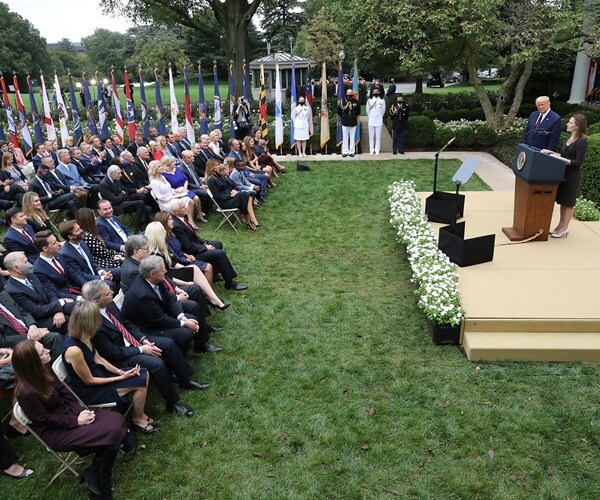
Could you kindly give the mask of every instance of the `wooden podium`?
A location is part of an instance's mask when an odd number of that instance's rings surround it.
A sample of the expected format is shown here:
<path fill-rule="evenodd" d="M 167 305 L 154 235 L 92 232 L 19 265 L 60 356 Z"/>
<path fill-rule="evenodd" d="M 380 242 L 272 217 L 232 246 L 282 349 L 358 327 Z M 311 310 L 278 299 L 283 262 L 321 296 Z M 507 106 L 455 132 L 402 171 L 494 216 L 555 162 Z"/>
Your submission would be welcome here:
<path fill-rule="evenodd" d="M 501 230 L 512 241 L 519 241 L 527 239 L 542 231 L 533 241 L 547 241 L 549 233 L 553 209 L 555 201 L 557 188 L 564 178 L 565 163 L 560 159 L 542 153 L 537 149 L 524 144 L 518 144 L 513 160 L 512 169 L 516 175 L 515 182 L 515 190 L 513 227 L 505 227 Z"/>

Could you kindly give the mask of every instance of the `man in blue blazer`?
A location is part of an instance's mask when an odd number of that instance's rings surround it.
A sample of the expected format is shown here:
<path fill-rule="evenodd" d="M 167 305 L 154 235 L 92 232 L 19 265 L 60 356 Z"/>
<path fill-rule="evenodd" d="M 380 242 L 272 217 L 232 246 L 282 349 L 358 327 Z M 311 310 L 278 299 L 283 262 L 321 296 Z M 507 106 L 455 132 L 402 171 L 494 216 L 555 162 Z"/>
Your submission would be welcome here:
<path fill-rule="evenodd" d="M 76 302 L 72 299 L 66 298 L 60 298 L 46 291 L 38 278 L 33 274 L 34 266 L 27 259 L 23 252 L 11 252 L 4 258 L 4 266 L 10 274 L 6 284 L 5 289 L 22 309 L 33 316 L 39 326 L 63 334 L 67 334 L 68 316 Z"/>
<path fill-rule="evenodd" d="M 9 228 L 4 237 L 3 244 L 5 248 L 8 252 L 20 251 L 24 252 L 29 262 L 34 263 L 40 253 L 34 245 L 34 232 L 30 225 L 26 222 L 26 217 L 21 208 L 13 207 L 6 211 L 5 216 L 6 224 Z"/>
<path fill-rule="evenodd" d="M 96 220 L 97 229 L 99 234 L 102 238 L 109 249 L 125 252 L 125 243 L 127 239 L 131 234 L 130 232 L 114 213 L 111 202 L 107 200 L 100 200 L 98 203 L 98 210 L 99 216 Z"/>
<path fill-rule="evenodd" d="M 549 149 L 556 152 L 562 128 L 561 119 L 559 115 L 550 109 L 550 99 L 546 96 L 541 96 L 536 99 L 537 110 L 530 115 L 523 139 L 523 143 L 539 149 Z"/>
<path fill-rule="evenodd" d="M 86 243 L 82 241 L 84 232 L 76 221 L 71 220 L 60 223 L 59 230 L 65 242 L 60 252 L 63 257 L 68 270 L 77 288 L 81 288 L 86 282 L 94 280 L 104 280 L 112 289 L 114 285 L 112 282 L 113 278 L 112 269 L 109 270 L 101 269 L 95 263 Z M 115 272 L 121 272 L 117 268 Z"/>

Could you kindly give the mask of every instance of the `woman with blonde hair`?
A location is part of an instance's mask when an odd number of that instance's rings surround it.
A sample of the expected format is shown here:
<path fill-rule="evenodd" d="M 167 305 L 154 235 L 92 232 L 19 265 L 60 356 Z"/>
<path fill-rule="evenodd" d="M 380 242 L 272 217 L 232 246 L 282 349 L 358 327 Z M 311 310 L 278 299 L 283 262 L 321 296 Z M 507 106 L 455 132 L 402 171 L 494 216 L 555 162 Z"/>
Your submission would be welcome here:
<path fill-rule="evenodd" d="M 149 163 L 148 173 L 150 181 L 150 186 L 152 193 L 156 200 L 161 210 L 168 210 L 168 205 L 171 200 L 176 199 L 181 199 L 185 206 L 187 211 L 186 218 L 194 230 L 200 229 L 195 225 L 194 220 L 195 205 L 191 198 L 182 189 L 177 190 L 173 189 L 171 185 L 163 175 L 163 167 L 162 162 L 156 160 Z M 197 198 L 199 206 L 199 199 Z"/>
<path fill-rule="evenodd" d="M 149 252 L 152 255 L 157 255 L 161 257 L 165 263 L 169 277 L 179 286 L 195 284 L 199 286 L 207 298 L 209 303 L 214 307 L 221 310 L 227 309 L 230 305 L 224 303 L 216 294 L 201 271 L 199 267 L 193 264 L 183 265 L 177 262 L 173 257 L 169 249 L 166 241 L 167 233 L 162 223 L 157 220 L 148 224 L 144 234 L 148 240 Z"/>
<path fill-rule="evenodd" d="M 63 358 L 68 373 L 70 377 L 70 385 L 85 404 L 99 404 L 111 402 L 115 402 L 126 408 L 130 397 L 133 410 L 132 422 L 134 430 L 148 434 L 156 432 L 157 428 L 153 426 L 153 419 L 147 416 L 144 409 L 146 400 L 148 383 L 149 379 L 147 370 L 138 365 L 124 370 L 117 368 L 99 355 L 92 341 L 102 323 L 102 317 L 99 309 L 95 302 L 87 301 L 81 301 L 76 304 L 71 313 L 68 326 L 69 336 L 65 338 Z"/>
<path fill-rule="evenodd" d="M 39 196 L 37 193 L 30 191 L 23 196 L 22 203 L 23 212 L 27 218 L 27 222 L 33 229 L 35 233 L 45 230 L 50 230 L 58 239 L 60 235 L 57 229 L 51 221 L 48 215 L 44 210 Z"/>
<path fill-rule="evenodd" d="M 183 193 L 191 199 L 198 219 L 203 222 L 207 222 L 202 211 L 200 199 L 196 193 L 188 189 L 188 179 L 183 171 L 176 165 L 176 161 L 173 156 L 164 157 L 161 161 L 163 168 L 163 176 L 175 191 L 177 193 Z"/>
<path fill-rule="evenodd" d="M 158 148 L 158 145 L 157 141 L 151 140 L 148 143 L 148 149 L 150 156 L 151 160 L 155 160 L 159 161 L 162 158 L 163 154 Z"/>
<path fill-rule="evenodd" d="M 209 135 L 209 142 L 208 146 L 211 150 L 217 157 L 217 159 L 223 159 L 227 156 L 221 147 L 220 140 L 220 133 L 218 129 L 214 129 L 216 130 L 211 131 Z"/>
<path fill-rule="evenodd" d="M 161 135 L 156 138 L 157 146 L 154 160 L 161 160 L 165 156 L 171 156 L 171 152 L 169 150 L 167 146 L 167 137 Z"/>

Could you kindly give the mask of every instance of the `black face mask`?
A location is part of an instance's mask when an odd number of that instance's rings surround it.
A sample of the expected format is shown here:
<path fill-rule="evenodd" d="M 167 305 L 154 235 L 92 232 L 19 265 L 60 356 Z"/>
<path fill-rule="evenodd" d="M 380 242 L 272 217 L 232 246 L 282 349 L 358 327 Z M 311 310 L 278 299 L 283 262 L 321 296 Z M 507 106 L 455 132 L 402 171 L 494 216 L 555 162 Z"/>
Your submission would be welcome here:
<path fill-rule="evenodd" d="M 299 101 L 298 104 L 300 105 L 304 105 L 305 103 L 305 101 Z"/>
<path fill-rule="evenodd" d="M 378 93 L 374 93 L 374 95 L 373 93 L 374 97 L 378 97 L 381 95 Z"/>

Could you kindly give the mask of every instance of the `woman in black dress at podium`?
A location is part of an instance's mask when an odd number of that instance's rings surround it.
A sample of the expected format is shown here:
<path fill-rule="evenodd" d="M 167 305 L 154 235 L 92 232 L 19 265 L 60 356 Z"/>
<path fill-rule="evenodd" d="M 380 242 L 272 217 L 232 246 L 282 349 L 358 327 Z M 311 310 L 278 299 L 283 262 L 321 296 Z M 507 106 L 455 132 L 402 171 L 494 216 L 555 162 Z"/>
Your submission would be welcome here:
<path fill-rule="evenodd" d="M 562 158 L 566 164 L 564 181 L 558 187 L 556 198 L 556 202 L 560 205 L 560 219 L 558 224 L 554 230 L 550 232 L 550 236 L 554 238 L 559 238 L 566 237 L 569 232 L 569 224 L 572 218 L 574 209 L 579 192 L 581 177 L 581 168 L 585 158 L 588 146 L 587 131 L 587 119 L 585 115 L 581 114 L 577 114 L 572 116 L 566 126 L 567 130 L 571 135 L 562 147 L 561 154 L 546 150 L 542 151 L 554 156 Z"/>

